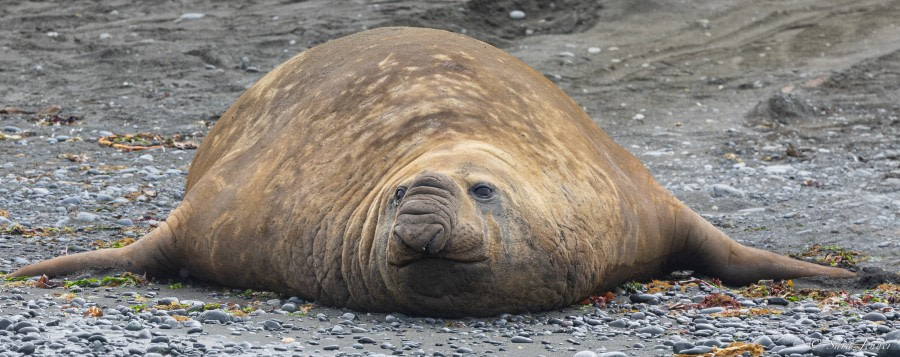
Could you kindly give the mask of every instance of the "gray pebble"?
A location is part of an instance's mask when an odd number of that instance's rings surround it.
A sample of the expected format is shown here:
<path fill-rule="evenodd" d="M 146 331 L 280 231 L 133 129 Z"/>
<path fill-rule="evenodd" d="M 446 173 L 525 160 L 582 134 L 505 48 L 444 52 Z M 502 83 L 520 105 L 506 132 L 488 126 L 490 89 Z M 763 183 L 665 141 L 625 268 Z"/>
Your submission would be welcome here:
<path fill-rule="evenodd" d="M 104 194 L 97 194 L 95 198 L 96 201 L 100 203 L 104 203 L 113 201 L 114 199 L 114 197 Z"/>
<path fill-rule="evenodd" d="M 289 302 L 282 305 L 281 309 L 288 312 L 296 312 L 298 309 L 297 305 Z"/>
<path fill-rule="evenodd" d="M 885 321 L 887 317 L 883 314 L 876 312 L 870 312 L 862 317 L 863 320 L 874 321 Z"/>
<path fill-rule="evenodd" d="M 143 327 L 141 323 L 137 321 L 131 320 L 124 328 L 125 330 L 132 331 L 138 331 L 142 329 L 143 329 Z"/>
<path fill-rule="evenodd" d="M 532 343 L 533 341 L 532 339 L 527 337 L 521 336 L 514 336 L 511 338 L 511 342 L 516 343 Z"/>
<path fill-rule="evenodd" d="M 63 200 L 58 201 L 58 204 L 65 205 L 76 205 L 81 204 L 82 201 L 80 197 L 74 196 L 70 196 L 62 199 Z"/>
<path fill-rule="evenodd" d="M 280 322 L 275 320 L 266 320 L 263 325 L 265 330 L 270 331 L 275 331 L 282 330 L 282 326 Z M 338 327 L 340 326 L 335 326 Z"/>
<path fill-rule="evenodd" d="M 132 219 L 122 218 L 117 220 L 116 219 L 116 224 L 122 226 L 132 226 L 134 225 Z"/>
<path fill-rule="evenodd" d="M 662 328 L 657 326 L 647 326 L 649 327 L 644 327 L 637 330 L 638 333 L 644 333 L 654 335 L 658 335 L 663 333 L 666 331 Z"/>
<path fill-rule="evenodd" d="M 775 342 L 777 345 L 786 346 L 792 346 L 802 344 L 804 341 L 797 336 L 792 334 L 786 334 L 779 337 Z"/>
<path fill-rule="evenodd" d="M 587 350 L 583 351 L 580 351 L 573 355 L 573 357 L 598 357 L 598 354 L 592 351 L 588 351 Z"/>
<path fill-rule="evenodd" d="M 709 187 L 709 191 L 713 197 L 735 197 L 742 198 L 746 196 L 745 192 L 741 190 L 731 186 L 723 184 L 715 184 Z"/>
<path fill-rule="evenodd" d="M 894 330 L 894 331 L 887 333 L 884 337 L 885 340 L 900 340 L 900 330 Z M 2 323 L 0 323 L 0 329 L 2 329 Z"/>
<path fill-rule="evenodd" d="M 628 322 L 626 320 L 622 319 L 618 319 L 611 322 L 609 324 L 610 327 L 623 328 L 627 327 L 628 326 Z"/>
<path fill-rule="evenodd" d="M 708 346 L 698 346 L 691 348 L 682 350 L 678 353 L 682 354 L 691 355 L 695 355 L 708 353 L 712 352 L 713 348 Z"/>
<path fill-rule="evenodd" d="M 695 347 L 692 343 L 684 341 L 678 341 L 680 342 L 675 342 L 672 344 L 673 352 L 677 354 L 683 352 L 681 351 L 686 350 L 691 349 Z"/>
<path fill-rule="evenodd" d="M 28 355 L 33 354 L 35 351 L 35 344 L 31 342 L 26 342 L 22 344 L 16 350 L 16 352 Z"/>
<path fill-rule="evenodd" d="M 637 303 L 658 304 L 660 299 L 656 296 L 651 294 L 646 294 L 642 293 L 640 294 L 633 294 L 629 296 L 630 301 Z"/>
<path fill-rule="evenodd" d="M 519 10 L 514 10 L 509 13 L 509 17 L 512 19 L 517 20 L 522 19 L 526 17 L 526 15 L 523 11 Z"/>
<path fill-rule="evenodd" d="M 778 351 L 778 353 L 784 355 L 799 354 L 803 354 L 807 353 L 811 351 L 811 347 L 807 344 L 801 344 L 790 347 L 786 347 Z"/>
<path fill-rule="evenodd" d="M 769 305 L 779 305 L 786 306 L 790 303 L 787 300 L 781 297 L 772 297 L 767 299 L 767 301 Z"/>
<path fill-rule="evenodd" d="M 900 357 L 900 340 L 890 340 L 884 342 L 879 348 L 877 352 L 877 357 Z"/>
<path fill-rule="evenodd" d="M 23 130 L 19 128 L 14 126 L 4 126 L 3 129 L 4 132 L 13 133 L 21 133 L 22 131 Z"/>
<path fill-rule="evenodd" d="M 80 222 L 87 223 L 93 222 L 97 220 L 98 216 L 95 214 L 87 212 L 79 212 L 76 217 L 76 220 Z"/>
<path fill-rule="evenodd" d="M 179 304 L 180 300 L 176 297 L 165 297 L 158 299 L 157 304 L 160 305 L 166 305 Z"/>
<path fill-rule="evenodd" d="M 726 310 L 722 307 L 709 307 L 711 308 L 702 309 L 698 312 L 701 314 L 708 314 L 719 313 L 724 311 Z"/>
<path fill-rule="evenodd" d="M 761 345 L 764 347 L 768 347 L 772 345 L 774 342 L 767 336 L 763 335 L 753 340 L 753 343 Z"/>
<path fill-rule="evenodd" d="M 599 354 L 599 357 L 628 357 L 628 355 L 624 354 L 626 353 L 615 351 L 611 352 L 607 352 Z"/>
<path fill-rule="evenodd" d="M 221 323 L 225 323 L 226 322 L 231 321 L 231 315 L 221 310 L 218 309 L 214 310 L 210 310 L 204 311 L 199 317 L 200 322 L 212 321 L 217 321 Z"/>

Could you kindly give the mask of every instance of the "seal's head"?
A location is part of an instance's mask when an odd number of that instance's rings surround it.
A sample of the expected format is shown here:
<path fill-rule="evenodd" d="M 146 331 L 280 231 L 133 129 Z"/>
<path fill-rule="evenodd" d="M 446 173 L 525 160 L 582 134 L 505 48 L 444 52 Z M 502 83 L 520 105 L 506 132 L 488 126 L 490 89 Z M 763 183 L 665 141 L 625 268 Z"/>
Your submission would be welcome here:
<path fill-rule="evenodd" d="M 452 315 L 466 314 L 483 315 L 488 311 L 539 310 L 569 302 L 569 266 L 560 263 L 569 260 L 560 243 L 544 238 L 556 236 L 545 230 L 553 228 L 539 208 L 540 187 L 520 179 L 509 153 L 485 143 L 464 142 L 445 146 L 416 158 L 401 171 L 390 190 L 385 189 L 385 220 L 380 242 L 385 250 L 384 276 L 387 287 L 394 300 L 414 311 Z"/>

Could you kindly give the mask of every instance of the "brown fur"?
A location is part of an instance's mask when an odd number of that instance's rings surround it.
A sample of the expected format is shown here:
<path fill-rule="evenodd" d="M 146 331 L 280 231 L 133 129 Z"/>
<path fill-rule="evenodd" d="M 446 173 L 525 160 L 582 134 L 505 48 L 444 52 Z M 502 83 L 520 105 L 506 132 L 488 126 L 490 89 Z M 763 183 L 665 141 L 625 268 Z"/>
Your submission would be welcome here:
<path fill-rule="evenodd" d="M 219 120 L 199 150 L 189 174 L 184 201 L 160 229 L 114 255 L 106 250 L 59 258 L 24 268 L 14 275 L 59 274 L 90 267 L 115 266 L 158 274 L 180 273 L 227 285 L 278 291 L 333 305 L 369 310 L 449 315 L 478 315 L 551 309 L 571 304 L 594 292 L 634 279 L 642 279 L 689 267 L 733 283 L 811 275 L 852 276 L 850 272 L 805 263 L 739 245 L 691 211 L 660 186 L 634 157 L 612 141 L 568 96 L 537 72 L 506 53 L 468 37 L 437 30 L 405 28 L 381 28 L 338 39 L 306 51 L 273 70 L 239 98 Z M 479 183 L 491 184 L 496 195 L 489 200 L 477 200 L 470 190 Z M 398 201 L 395 192 L 400 185 L 410 190 Z"/>

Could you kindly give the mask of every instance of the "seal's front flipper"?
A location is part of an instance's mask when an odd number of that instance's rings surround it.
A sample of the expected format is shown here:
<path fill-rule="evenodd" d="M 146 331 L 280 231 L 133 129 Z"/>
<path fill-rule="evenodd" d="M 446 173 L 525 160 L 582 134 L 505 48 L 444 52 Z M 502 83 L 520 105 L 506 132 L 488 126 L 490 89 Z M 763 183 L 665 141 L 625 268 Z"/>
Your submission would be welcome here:
<path fill-rule="evenodd" d="M 166 276 L 173 275 L 173 260 L 169 253 L 174 240 L 174 234 L 166 222 L 161 222 L 158 227 L 134 243 L 122 248 L 103 249 L 58 257 L 32 264 L 24 267 L 10 274 L 9 277 L 23 277 L 45 275 L 50 277 L 68 275 L 81 272 L 108 269 L 122 270 L 140 274 L 146 273 L 156 276 Z"/>
<path fill-rule="evenodd" d="M 744 285 L 751 284 L 763 279 L 786 279 L 813 276 L 826 276 L 834 278 L 848 278 L 856 276 L 852 272 L 842 269 L 823 266 L 790 258 L 785 256 L 739 244 L 704 219 L 700 215 L 683 205 L 679 205 L 674 226 L 675 238 L 669 262 L 670 268 L 681 269 L 691 269 L 709 276 L 716 277 L 729 284 Z"/>

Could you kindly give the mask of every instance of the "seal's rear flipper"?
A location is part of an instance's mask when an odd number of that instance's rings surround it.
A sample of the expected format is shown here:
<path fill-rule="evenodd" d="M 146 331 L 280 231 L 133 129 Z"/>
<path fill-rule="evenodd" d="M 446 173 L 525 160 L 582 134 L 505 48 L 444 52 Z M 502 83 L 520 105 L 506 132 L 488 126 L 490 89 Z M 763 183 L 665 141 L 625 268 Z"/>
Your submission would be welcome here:
<path fill-rule="evenodd" d="M 173 269 L 177 269 L 170 254 L 171 249 L 169 249 L 174 242 L 174 234 L 166 222 L 161 222 L 158 227 L 131 245 L 121 248 L 104 249 L 57 257 L 26 266 L 10 274 L 9 277 L 23 277 L 45 275 L 49 277 L 67 275 L 85 271 L 108 269 L 119 269 L 139 274 L 148 273 L 155 276 L 166 276 L 173 275 Z"/>
<path fill-rule="evenodd" d="M 708 222 L 695 212 L 681 204 L 675 222 L 675 238 L 669 266 L 678 269 L 691 269 L 710 276 L 716 277 L 729 284 L 744 285 L 755 283 L 763 279 L 785 279 L 814 276 L 826 276 L 834 278 L 848 278 L 856 276 L 852 272 L 842 269 L 823 266 L 794 259 L 766 251 L 741 245 Z"/>

